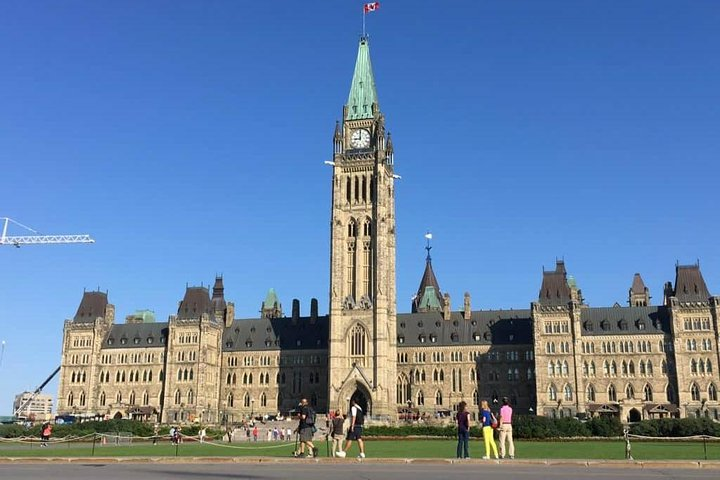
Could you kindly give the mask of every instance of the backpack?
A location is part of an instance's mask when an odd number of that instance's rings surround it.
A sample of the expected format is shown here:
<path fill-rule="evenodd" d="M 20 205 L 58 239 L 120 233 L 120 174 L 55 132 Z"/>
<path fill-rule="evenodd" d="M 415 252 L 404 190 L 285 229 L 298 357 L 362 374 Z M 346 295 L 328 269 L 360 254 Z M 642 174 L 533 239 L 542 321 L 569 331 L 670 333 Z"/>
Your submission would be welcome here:
<path fill-rule="evenodd" d="M 306 413 L 305 424 L 309 426 L 314 426 L 315 424 L 316 417 L 316 413 L 311 407 L 307 407 Z"/>

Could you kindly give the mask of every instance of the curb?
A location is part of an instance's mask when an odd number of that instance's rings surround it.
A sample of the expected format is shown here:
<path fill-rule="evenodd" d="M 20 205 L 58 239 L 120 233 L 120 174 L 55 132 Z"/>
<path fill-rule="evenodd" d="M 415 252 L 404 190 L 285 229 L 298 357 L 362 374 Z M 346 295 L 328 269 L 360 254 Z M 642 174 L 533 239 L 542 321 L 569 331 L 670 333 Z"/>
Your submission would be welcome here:
<path fill-rule="evenodd" d="M 423 458 L 414 459 L 396 458 L 339 459 L 322 457 L 302 459 L 274 457 L 0 457 L 0 465 L 11 464 L 17 465 L 26 464 L 192 464 L 200 463 L 207 464 L 351 464 L 367 463 L 372 464 L 451 465 L 475 465 L 520 466 L 571 467 L 585 467 L 590 469 L 605 468 L 668 469 L 720 469 L 720 461 L 667 460 L 647 461 L 551 459 L 516 459 L 509 461 L 498 460 Z"/>

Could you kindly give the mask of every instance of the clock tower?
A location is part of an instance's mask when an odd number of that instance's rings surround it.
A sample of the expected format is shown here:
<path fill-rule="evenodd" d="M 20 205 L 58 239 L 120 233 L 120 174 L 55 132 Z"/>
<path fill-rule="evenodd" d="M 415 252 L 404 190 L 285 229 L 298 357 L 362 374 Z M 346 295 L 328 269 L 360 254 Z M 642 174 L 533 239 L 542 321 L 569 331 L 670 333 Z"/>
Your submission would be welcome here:
<path fill-rule="evenodd" d="M 343 108 L 343 120 L 337 123 L 333 140 L 333 155 L 331 243 L 329 362 L 329 408 L 347 411 L 349 398 L 355 398 L 369 416 L 394 418 L 397 412 L 396 397 L 396 293 L 395 266 L 396 256 L 393 157 L 392 141 L 385 130 L 385 120 L 379 105 L 370 58 L 368 38 L 361 37 L 348 101 Z"/>

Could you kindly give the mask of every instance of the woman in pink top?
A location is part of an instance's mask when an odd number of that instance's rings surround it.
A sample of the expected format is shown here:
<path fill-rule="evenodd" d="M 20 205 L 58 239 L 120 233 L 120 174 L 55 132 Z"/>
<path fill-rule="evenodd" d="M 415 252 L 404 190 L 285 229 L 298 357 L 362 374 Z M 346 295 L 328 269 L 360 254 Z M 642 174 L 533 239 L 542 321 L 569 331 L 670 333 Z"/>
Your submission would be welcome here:
<path fill-rule="evenodd" d="M 507 453 L 509 454 L 509 458 L 514 459 L 514 445 L 512 433 L 512 408 L 509 404 L 509 401 L 507 397 L 503 397 L 502 401 L 503 405 L 500 410 L 499 415 L 499 428 L 500 458 L 506 458 L 506 439 L 508 444 L 508 448 Z"/>

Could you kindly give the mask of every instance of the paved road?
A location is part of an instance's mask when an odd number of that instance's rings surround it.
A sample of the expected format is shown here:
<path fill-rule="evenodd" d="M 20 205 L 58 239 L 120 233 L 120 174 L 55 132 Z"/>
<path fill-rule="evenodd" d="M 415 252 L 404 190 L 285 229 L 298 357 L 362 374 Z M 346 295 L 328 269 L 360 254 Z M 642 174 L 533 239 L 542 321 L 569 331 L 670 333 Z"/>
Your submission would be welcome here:
<path fill-rule="evenodd" d="M 477 478 L 489 478 L 493 480 L 530 480 L 537 479 L 572 480 L 580 478 L 584 480 L 648 480 L 652 479 L 675 480 L 717 480 L 719 470 L 694 468 L 675 469 L 611 466 L 594 466 L 558 465 L 460 464 L 362 464 L 354 463 L 314 464 L 310 463 L 222 464 L 94 464 L 0 465 L 0 477 L 4 480 L 62 480 L 66 479 L 81 480 L 138 480 L 142 479 L 175 480 L 287 480 L 328 480 L 332 479 L 353 480 L 433 480 L 437 479 L 462 480 Z"/>

